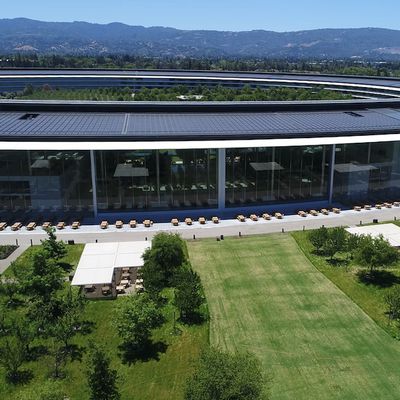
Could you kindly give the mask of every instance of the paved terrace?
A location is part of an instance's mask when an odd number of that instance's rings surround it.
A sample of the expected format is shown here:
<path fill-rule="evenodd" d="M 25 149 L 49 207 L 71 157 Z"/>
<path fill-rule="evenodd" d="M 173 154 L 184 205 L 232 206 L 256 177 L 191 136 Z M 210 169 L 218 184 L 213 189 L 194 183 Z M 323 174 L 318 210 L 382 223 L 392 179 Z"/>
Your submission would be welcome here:
<path fill-rule="evenodd" d="M 187 226 L 182 222 L 176 228 L 169 223 L 155 223 L 151 228 L 145 228 L 141 223 L 135 229 L 125 225 L 120 230 L 111 225 L 103 231 L 98 225 L 83 225 L 78 230 L 74 230 L 69 227 L 57 232 L 58 238 L 65 241 L 72 240 L 76 243 L 111 242 L 134 241 L 149 240 L 159 231 L 179 233 L 185 239 L 217 237 L 221 235 L 228 236 L 246 235 L 265 234 L 286 231 L 306 230 L 320 228 L 323 224 L 327 227 L 342 226 L 352 226 L 372 223 L 375 218 L 380 222 L 400 219 L 400 208 L 390 208 L 356 211 L 347 209 L 339 214 L 334 214 L 303 217 L 296 215 L 289 215 L 280 220 L 273 217 L 269 222 L 260 218 L 256 223 L 247 218 L 245 223 L 237 220 L 221 220 L 219 224 L 214 224 L 209 220 L 204 226 L 195 221 L 192 226 Z M 17 240 L 20 246 L 28 246 L 32 244 L 40 244 L 40 240 L 45 238 L 46 234 L 40 226 L 33 231 L 27 231 L 25 227 L 16 232 L 11 231 L 9 226 L 4 231 L 0 232 L 0 244 L 16 244 Z"/>

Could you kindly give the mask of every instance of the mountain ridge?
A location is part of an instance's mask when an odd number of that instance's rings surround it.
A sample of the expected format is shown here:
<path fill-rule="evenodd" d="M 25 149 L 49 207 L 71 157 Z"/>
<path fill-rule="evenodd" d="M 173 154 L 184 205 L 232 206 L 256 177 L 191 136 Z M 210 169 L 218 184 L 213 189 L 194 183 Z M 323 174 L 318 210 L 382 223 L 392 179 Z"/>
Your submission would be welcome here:
<path fill-rule="evenodd" d="M 13 19 L 0 19 L 0 52 L 4 54 L 23 52 L 35 52 L 45 54 L 68 54 L 85 55 L 130 54 L 153 57 L 247 57 L 335 59 L 342 58 L 381 59 L 400 59 L 400 31 L 386 28 L 332 28 L 286 32 L 277 32 L 259 29 L 244 31 L 186 30 L 160 26 L 148 27 L 137 25 L 133 26 L 118 22 L 106 24 L 91 23 L 83 21 L 65 22 L 51 22 L 39 21 L 21 17 Z"/>

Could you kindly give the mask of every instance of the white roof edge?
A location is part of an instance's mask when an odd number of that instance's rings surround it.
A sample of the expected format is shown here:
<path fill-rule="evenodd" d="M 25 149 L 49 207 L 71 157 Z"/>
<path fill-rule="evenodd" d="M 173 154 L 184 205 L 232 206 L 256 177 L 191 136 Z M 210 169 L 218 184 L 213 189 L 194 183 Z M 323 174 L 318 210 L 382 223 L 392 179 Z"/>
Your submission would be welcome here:
<path fill-rule="evenodd" d="M 400 134 L 384 134 L 382 135 L 371 135 L 349 136 L 300 138 L 282 139 L 265 139 L 243 140 L 213 140 L 191 141 L 157 141 L 151 142 L 117 141 L 86 142 L 40 141 L 36 142 L 22 141 L 14 142 L 0 141 L 0 150 L 96 150 L 155 150 L 178 149 L 212 149 L 235 148 L 266 147 L 281 147 L 300 146 L 321 145 L 344 144 L 372 142 L 385 142 L 400 141 Z"/>

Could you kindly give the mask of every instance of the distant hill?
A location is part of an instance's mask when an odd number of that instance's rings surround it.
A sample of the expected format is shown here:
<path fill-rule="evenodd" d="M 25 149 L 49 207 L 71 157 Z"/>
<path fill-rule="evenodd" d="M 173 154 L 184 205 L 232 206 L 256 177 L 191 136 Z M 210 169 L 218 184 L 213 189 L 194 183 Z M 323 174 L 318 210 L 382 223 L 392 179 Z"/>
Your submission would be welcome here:
<path fill-rule="evenodd" d="M 400 31 L 377 28 L 337 29 L 326 29 L 281 33 L 259 30 L 240 32 L 196 30 L 181 30 L 163 27 L 153 27 L 131 26 L 120 23 L 113 23 L 105 25 L 82 22 L 63 23 L 59 22 L 44 22 L 21 18 L 15 19 L 0 19 L 0 53 L 28 52 L 89 55 L 119 53 L 149 56 L 170 56 L 213 57 L 250 56 L 280 58 L 345 58 L 358 57 L 362 59 L 400 59 Z"/>

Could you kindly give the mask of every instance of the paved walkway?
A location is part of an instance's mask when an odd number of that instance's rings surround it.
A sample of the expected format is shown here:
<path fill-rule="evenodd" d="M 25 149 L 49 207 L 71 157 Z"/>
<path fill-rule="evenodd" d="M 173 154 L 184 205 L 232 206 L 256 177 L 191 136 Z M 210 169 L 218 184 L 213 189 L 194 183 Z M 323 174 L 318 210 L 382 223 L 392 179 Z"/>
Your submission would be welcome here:
<path fill-rule="evenodd" d="M 1 274 L 9 267 L 11 263 L 17 259 L 28 247 L 29 246 L 23 245 L 19 247 L 9 256 L 9 257 L 3 260 L 0 260 L 0 274 Z"/>
<path fill-rule="evenodd" d="M 69 227 L 61 231 L 57 231 L 58 238 L 65 241 L 72 240 L 76 243 L 105 242 L 144 240 L 150 240 L 159 231 L 175 232 L 181 234 L 184 239 L 203 238 L 210 238 L 222 235 L 229 236 L 245 235 L 262 234 L 291 231 L 320 228 L 323 224 L 327 227 L 340 226 L 350 226 L 372 223 L 374 218 L 380 221 L 392 221 L 396 218 L 400 220 L 400 208 L 375 210 L 364 210 L 360 212 L 350 210 L 344 211 L 340 214 L 320 215 L 316 217 L 310 216 L 305 218 L 294 215 L 286 216 L 281 220 L 273 219 L 269 221 L 261 220 L 254 222 L 248 219 L 243 223 L 236 220 L 223 220 L 218 224 L 214 224 L 209 221 L 204 226 L 196 222 L 191 226 L 187 226 L 182 223 L 177 227 L 173 227 L 170 223 L 157 223 L 148 229 L 141 226 L 132 229 L 126 224 L 121 230 L 110 225 L 108 229 L 103 230 L 98 226 L 83 226 L 78 230 L 73 230 Z M 0 233 L 0 244 L 17 244 L 21 246 L 27 246 L 39 244 L 41 239 L 45 238 L 46 234 L 40 227 L 33 231 L 28 231 L 24 228 L 14 233 L 9 227 Z"/>

